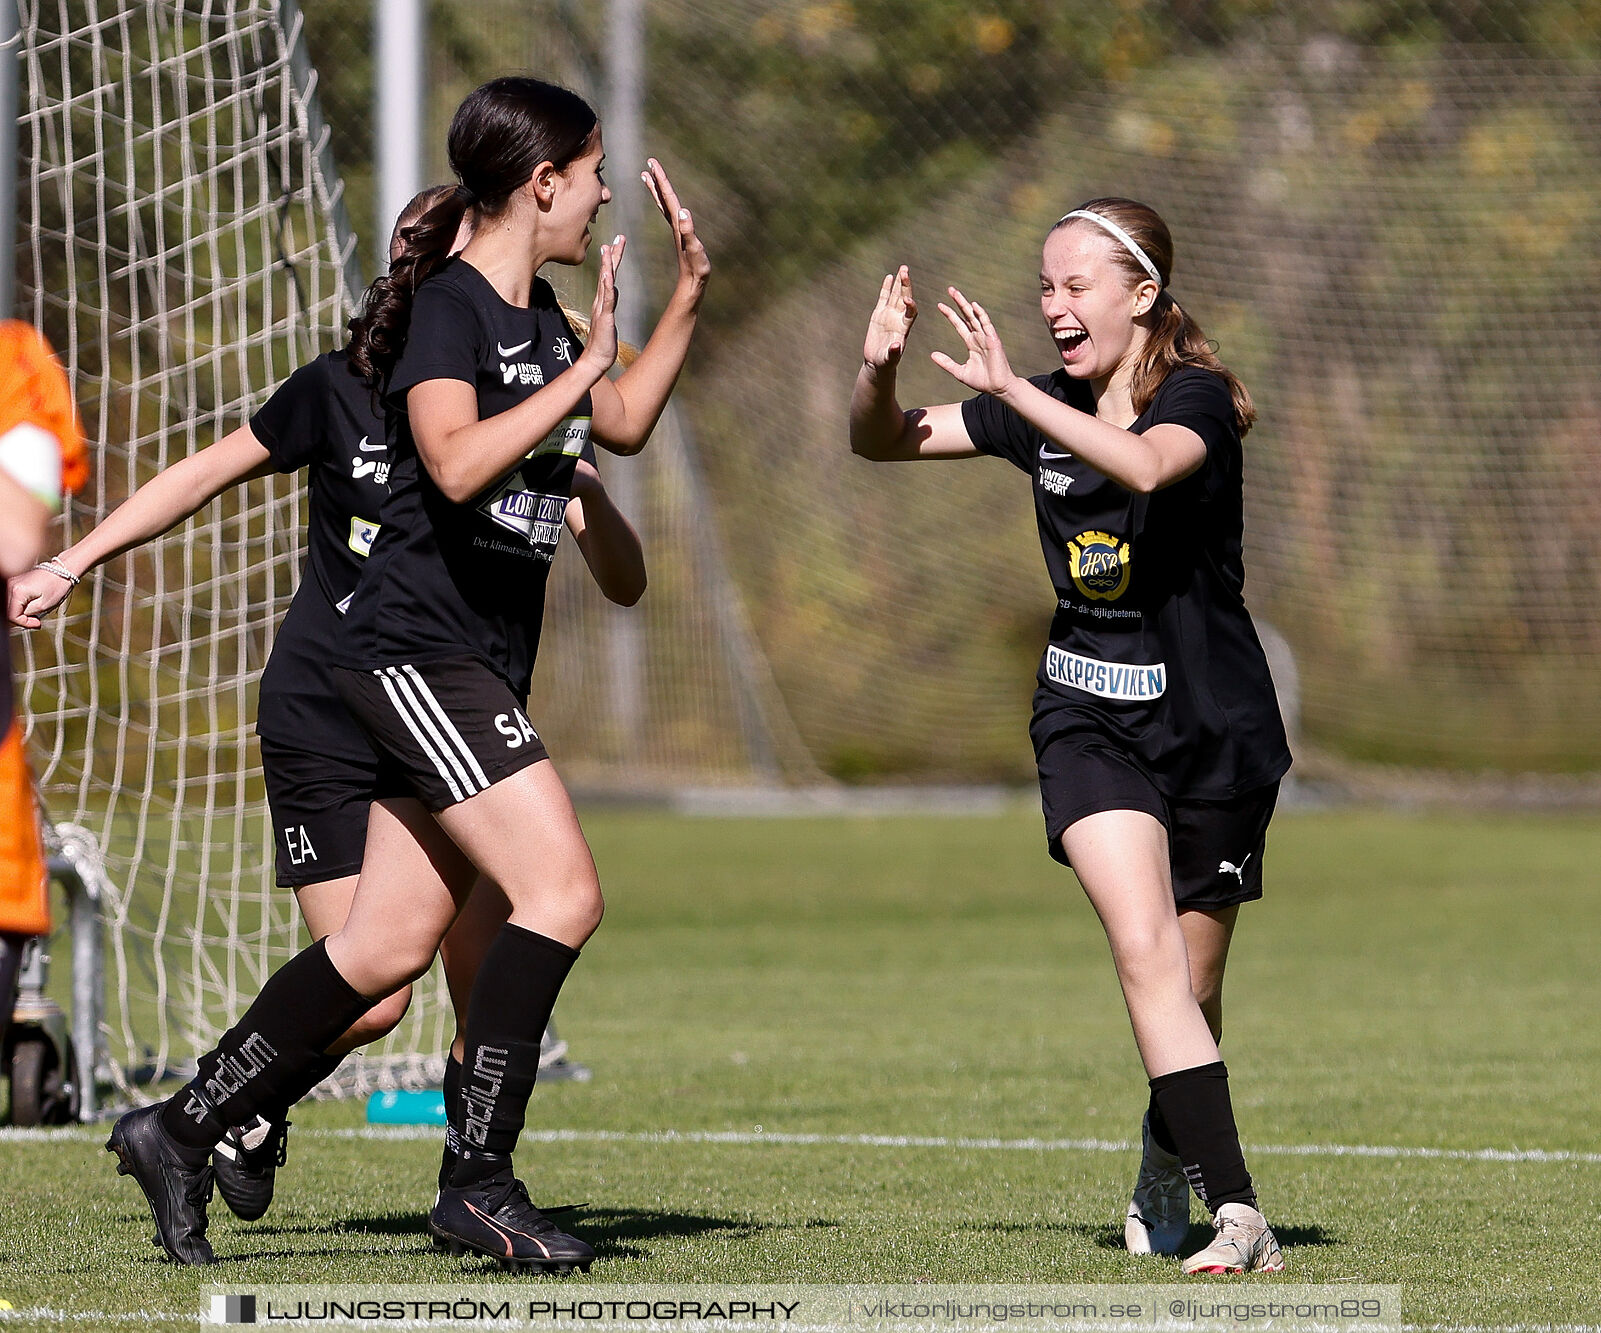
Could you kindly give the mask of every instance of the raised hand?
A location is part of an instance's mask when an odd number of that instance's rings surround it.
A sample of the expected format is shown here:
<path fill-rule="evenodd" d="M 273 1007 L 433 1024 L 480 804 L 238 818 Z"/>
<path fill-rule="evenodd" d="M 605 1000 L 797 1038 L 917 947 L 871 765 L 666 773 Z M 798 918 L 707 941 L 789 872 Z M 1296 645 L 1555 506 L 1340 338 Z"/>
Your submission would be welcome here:
<path fill-rule="evenodd" d="M 908 267 L 903 265 L 896 272 L 884 278 L 877 303 L 870 319 L 863 354 L 865 363 L 875 369 L 896 366 L 904 353 L 908 336 L 917 314 Z"/>
<path fill-rule="evenodd" d="M 73 589 L 71 582 L 44 569 L 31 569 L 9 581 L 6 586 L 7 597 L 6 616 L 11 624 L 28 629 L 39 628 L 42 623 L 40 617 L 52 611 L 66 599 Z"/>
<path fill-rule="evenodd" d="M 583 354 L 603 372 L 615 362 L 618 351 L 618 339 L 615 318 L 617 296 L 616 275 L 626 244 L 626 238 L 618 234 L 610 245 L 601 245 L 600 272 L 589 320 L 588 337 Z"/>
<path fill-rule="evenodd" d="M 957 309 L 940 302 L 938 309 L 947 318 L 963 341 L 968 354 L 966 361 L 960 364 L 944 353 L 936 351 L 930 355 L 935 364 L 975 392 L 1001 393 L 1012 383 L 1014 377 L 1007 355 L 990 318 L 982 306 L 968 301 L 959 290 L 950 286 L 947 290 Z"/>
<path fill-rule="evenodd" d="M 679 270 L 679 284 L 698 294 L 703 289 L 711 271 L 709 258 L 696 232 L 690 211 L 682 205 L 664 169 L 656 158 L 650 158 L 641 177 L 658 208 L 674 231 Z"/>

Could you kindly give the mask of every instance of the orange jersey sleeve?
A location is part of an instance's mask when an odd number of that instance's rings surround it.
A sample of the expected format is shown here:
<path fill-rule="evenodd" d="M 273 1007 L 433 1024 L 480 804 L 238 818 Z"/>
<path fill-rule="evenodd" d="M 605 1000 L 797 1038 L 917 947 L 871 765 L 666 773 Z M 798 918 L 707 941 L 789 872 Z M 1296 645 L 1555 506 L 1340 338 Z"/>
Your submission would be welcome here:
<path fill-rule="evenodd" d="M 79 490 L 88 479 L 88 454 L 67 378 L 43 337 L 28 324 L 14 320 L 0 321 L 0 436 L 24 422 L 47 430 L 61 443 L 63 492 Z"/>

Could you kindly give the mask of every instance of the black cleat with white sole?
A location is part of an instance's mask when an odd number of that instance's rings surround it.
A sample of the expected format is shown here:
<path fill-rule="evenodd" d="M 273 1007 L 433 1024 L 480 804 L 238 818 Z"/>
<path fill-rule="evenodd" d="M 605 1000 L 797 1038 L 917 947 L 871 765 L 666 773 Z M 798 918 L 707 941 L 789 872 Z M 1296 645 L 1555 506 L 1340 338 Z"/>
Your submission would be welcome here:
<path fill-rule="evenodd" d="M 477 1253 L 495 1259 L 504 1270 L 561 1273 L 588 1271 L 596 1253 L 587 1243 L 564 1232 L 532 1205 L 522 1183 L 507 1170 L 468 1187 L 441 1188 L 427 1223 L 436 1248 L 454 1255 Z"/>
<path fill-rule="evenodd" d="M 273 1198 L 276 1169 L 286 1162 L 288 1121 L 272 1124 L 258 1116 L 253 1123 L 243 1129 L 231 1128 L 214 1149 L 212 1161 L 218 1193 L 235 1216 L 244 1221 L 257 1220 L 267 1212 Z"/>
<path fill-rule="evenodd" d="M 207 1265 L 217 1262 L 206 1237 L 208 1205 L 215 1179 L 209 1161 L 196 1165 L 184 1156 L 160 1121 L 161 1103 L 130 1111 L 117 1120 L 105 1147 L 119 1158 L 118 1173 L 132 1176 L 143 1191 L 157 1227 L 156 1241 L 174 1261 L 187 1265 Z"/>

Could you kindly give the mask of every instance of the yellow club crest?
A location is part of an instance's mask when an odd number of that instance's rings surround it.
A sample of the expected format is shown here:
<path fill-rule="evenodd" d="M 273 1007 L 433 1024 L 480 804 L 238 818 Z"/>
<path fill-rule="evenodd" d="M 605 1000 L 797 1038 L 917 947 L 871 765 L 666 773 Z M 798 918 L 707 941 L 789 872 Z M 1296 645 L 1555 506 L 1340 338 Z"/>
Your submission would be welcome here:
<path fill-rule="evenodd" d="M 1131 577 L 1130 546 L 1105 531 L 1087 530 L 1066 543 L 1070 574 L 1076 587 L 1085 598 L 1094 601 L 1116 601 L 1126 592 Z"/>

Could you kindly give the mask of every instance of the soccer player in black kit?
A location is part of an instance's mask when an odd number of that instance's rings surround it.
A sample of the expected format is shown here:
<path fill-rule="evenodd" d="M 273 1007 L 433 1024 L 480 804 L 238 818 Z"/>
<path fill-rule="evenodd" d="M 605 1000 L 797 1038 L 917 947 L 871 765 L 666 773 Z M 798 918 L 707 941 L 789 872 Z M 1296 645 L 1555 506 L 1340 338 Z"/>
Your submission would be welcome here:
<path fill-rule="evenodd" d="M 1002 457 L 1031 477 L 1042 547 L 1059 601 L 1038 676 L 1032 725 L 1050 855 L 1074 868 L 1105 929 L 1150 1087 L 1142 1160 L 1124 1228 L 1133 1253 L 1177 1254 L 1189 1223 L 1187 1182 L 1213 1214 L 1215 1238 L 1182 1266 L 1187 1274 L 1280 1270 L 1284 1263 L 1244 1163 L 1219 1050 L 1223 973 L 1238 906 L 1261 896 L 1265 831 L 1290 757 L 1266 660 L 1242 599 L 1242 437 L 1256 415 L 1249 396 L 1168 291 L 1174 251 L 1170 233 L 1156 211 L 1128 199 L 1102 197 L 1062 217 L 1045 238 L 1040 275 L 1042 314 L 1061 355 L 1061 368 L 1026 380 L 1014 374 L 988 314 L 953 288 L 940 308 L 966 346 L 965 362 L 934 352 L 933 360 L 978 397 L 904 412 L 895 399 L 896 370 L 917 312 L 907 269 L 886 277 L 869 328 L 849 414 L 853 452 L 876 461 Z"/>
<path fill-rule="evenodd" d="M 278 885 L 292 889 L 313 941 L 339 928 L 348 914 L 364 852 L 368 812 L 378 780 L 378 758 L 335 692 L 328 665 L 346 608 L 375 535 L 391 466 L 388 430 L 368 385 L 351 371 L 346 353 L 337 350 L 317 358 L 292 374 L 243 427 L 161 472 L 72 547 L 11 584 L 8 611 L 11 622 L 28 629 L 67 598 L 76 578 L 167 531 L 231 486 L 275 472 L 309 471 L 309 499 L 306 568 L 291 607 L 280 625 L 260 683 L 257 725 L 274 834 Z M 622 605 L 637 601 L 645 586 L 644 565 L 638 537 L 607 497 L 589 454 L 564 517 L 604 594 Z M 217 1188 L 229 1208 L 245 1221 L 261 1217 L 271 1203 L 276 1167 L 283 1162 L 288 1122 L 232 1125 L 212 1156 Z M 482 881 L 441 946 L 449 989 L 457 1005 L 455 1046 L 461 1044 L 468 995 L 478 963 L 510 909 L 496 885 Z M 382 1038 L 401 1020 L 410 1001 L 409 985 L 374 1005 L 331 1044 L 325 1061 L 307 1071 L 308 1089 L 332 1073 L 347 1052 Z M 390 248 L 392 261 L 404 253 L 403 234 L 427 209 L 451 194 L 452 187 L 434 187 L 414 197 L 398 218 Z M 446 1102 L 459 1096 L 459 1059 L 452 1051 L 446 1063 Z M 465 222 L 454 246 L 464 244 L 471 227 Z"/>
<path fill-rule="evenodd" d="M 359 884 L 345 925 L 283 966 L 215 1050 L 201 1057 L 197 1077 L 167 1102 L 123 1116 L 107 1144 L 144 1189 L 168 1253 L 186 1262 L 210 1262 L 202 1179 L 207 1157 L 228 1126 L 258 1113 L 272 1119 L 343 1030 L 375 1002 L 423 973 L 480 872 L 501 887 L 512 909 L 479 967 L 469 1004 L 460 1103 L 447 1132 L 455 1161 L 430 1214 L 429 1229 L 442 1248 L 488 1254 L 507 1266 L 559 1272 L 588 1267 L 594 1251 L 535 1210 L 510 1161 L 538 1067 L 539 1041 L 563 981 L 603 911 L 598 876 L 569 799 L 523 707 L 538 640 L 545 582 L 581 452 L 590 435 L 619 454 L 639 451 L 661 414 L 687 353 L 710 266 L 689 214 L 654 160 L 644 179 L 675 233 L 679 275 L 672 298 L 640 356 L 615 383 L 605 376 L 617 355 L 615 274 L 624 239 L 603 247 L 587 346 L 582 345 L 538 271 L 545 262 L 582 263 L 597 210 L 610 196 L 601 175 L 601 131 L 593 110 L 577 95 L 530 78 L 502 78 L 474 90 L 452 119 L 448 155 L 461 186 L 405 233 L 407 252 L 372 289 L 350 345 L 351 362 L 385 392 L 397 419 L 394 461 L 377 537 L 344 621 L 338 689 L 380 755 L 383 798 L 373 803 Z M 446 259 L 466 209 L 474 209 L 475 234 L 457 259 Z"/>

